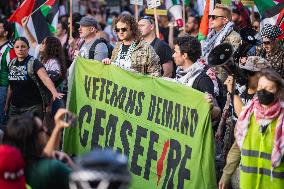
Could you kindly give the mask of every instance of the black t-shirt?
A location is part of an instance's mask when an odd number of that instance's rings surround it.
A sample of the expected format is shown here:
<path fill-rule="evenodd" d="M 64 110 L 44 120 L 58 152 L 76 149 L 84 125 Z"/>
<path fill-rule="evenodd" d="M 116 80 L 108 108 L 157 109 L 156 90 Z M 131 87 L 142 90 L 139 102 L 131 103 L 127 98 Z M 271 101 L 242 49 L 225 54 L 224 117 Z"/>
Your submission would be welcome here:
<path fill-rule="evenodd" d="M 121 54 L 120 60 L 121 59 L 125 59 L 127 54 L 128 48 L 129 50 L 130 45 L 122 45 Z"/>
<path fill-rule="evenodd" d="M 36 84 L 28 74 L 28 69 L 27 64 L 31 56 L 29 56 L 22 61 L 16 61 L 15 64 L 10 67 L 9 74 L 9 82 L 11 89 L 12 93 L 11 104 L 18 107 L 28 107 L 33 105 L 40 104 L 42 103 L 42 99 L 38 88 Z M 37 73 L 37 72 L 40 68 L 44 68 L 43 64 L 41 64 L 36 58 L 34 61 L 33 67 L 34 73 L 38 78 Z"/>
<path fill-rule="evenodd" d="M 212 95 L 213 96 L 217 96 L 214 93 L 214 85 L 211 79 L 206 73 L 206 71 L 204 71 L 200 73 L 197 77 L 193 83 L 192 88 L 196 89 L 197 90 L 205 93 L 206 92 Z"/>
<path fill-rule="evenodd" d="M 247 90 L 246 90 L 239 95 L 241 99 L 244 104 L 245 105 L 246 105 L 252 100 L 255 95 L 255 93 L 253 94 L 249 94 L 248 95 Z"/>
<path fill-rule="evenodd" d="M 151 42 L 151 46 L 155 49 L 156 54 L 158 55 L 160 59 L 160 63 L 161 65 L 171 60 L 172 60 L 172 51 L 169 45 L 165 42 L 157 38 L 156 38 Z"/>

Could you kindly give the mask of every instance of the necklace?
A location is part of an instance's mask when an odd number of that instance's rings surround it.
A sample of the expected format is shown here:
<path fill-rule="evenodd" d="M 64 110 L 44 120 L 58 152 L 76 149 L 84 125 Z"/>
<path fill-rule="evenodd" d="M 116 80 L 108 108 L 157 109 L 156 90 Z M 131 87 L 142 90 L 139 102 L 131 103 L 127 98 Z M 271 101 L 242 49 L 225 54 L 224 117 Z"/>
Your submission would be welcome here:
<path fill-rule="evenodd" d="M 135 41 L 133 41 L 127 51 L 127 53 L 124 58 L 125 59 L 121 59 L 122 53 L 122 49 L 123 43 L 121 44 L 120 45 L 116 60 L 115 60 L 114 64 L 121 67 L 129 69 L 131 66 L 131 57 L 132 53 L 134 50 L 136 46 L 136 45 Z"/>

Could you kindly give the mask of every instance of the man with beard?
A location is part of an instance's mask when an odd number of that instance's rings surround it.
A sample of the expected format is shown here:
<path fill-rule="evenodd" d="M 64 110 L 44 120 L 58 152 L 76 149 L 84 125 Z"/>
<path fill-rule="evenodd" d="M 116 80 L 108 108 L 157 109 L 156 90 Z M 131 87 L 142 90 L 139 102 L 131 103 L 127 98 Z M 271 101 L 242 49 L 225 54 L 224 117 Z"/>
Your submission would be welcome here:
<path fill-rule="evenodd" d="M 189 34 L 189 35 L 194 37 L 198 37 L 199 29 L 199 18 L 197 16 L 191 15 L 187 17 L 189 18 L 188 19 L 187 22 L 185 26 L 185 32 Z"/>
<path fill-rule="evenodd" d="M 243 6 L 242 2 L 239 2 L 235 1 L 232 10 L 232 23 L 233 21 L 235 25 L 234 27 L 235 31 L 240 32 L 241 29 L 244 28 L 250 27 L 251 25 L 249 14 L 248 10 Z"/>

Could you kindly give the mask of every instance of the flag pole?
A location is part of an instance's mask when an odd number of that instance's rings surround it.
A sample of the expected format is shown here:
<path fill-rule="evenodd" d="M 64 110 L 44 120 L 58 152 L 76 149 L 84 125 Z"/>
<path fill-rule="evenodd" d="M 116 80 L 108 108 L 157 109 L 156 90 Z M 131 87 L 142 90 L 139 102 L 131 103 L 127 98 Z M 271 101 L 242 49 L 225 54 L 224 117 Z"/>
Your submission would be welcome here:
<path fill-rule="evenodd" d="M 73 0 L 70 0 L 70 6 L 69 10 L 70 14 L 70 23 L 69 28 L 70 26 L 69 33 L 70 38 L 74 38 L 72 37 L 73 29 L 73 12 L 72 8 L 73 4 Z"/>
<path fill-rule="evenodd" d="M 135 9 L 135 16 L 137 23 L 139 18 L 138 11 L 138 5 L 136 4 L 134 5 Z"/>
<path fill-rule="evenodd" d="M 159 38 L 159 30 L 158 19 L 157 10 L 158 9 L 154 8 L 154 14 L 155 24 L 156 28 L 155 26 L 156 30 L 156 37 Z"/>
<path fill-rule="evenodd" d="M 30 17 L 31 16 L 42 7 L 50 0 L 46 0 L 45 2 L 36 9 L 28 16 L 26 17 Z"/>
<path fill-rule="evenodd" d="M 251 16 L 252 14 L 251 20 L 252 18 L 252 26 L 255 20 L 254 15 L 255 11 L 254 8 L 254 4 L 252 7 L 252 12 Z"/>
<path fill-rule="evenodd" d="M 186 18 L 184 17 L 186 17 L 185 10 L 185 0 L 183 0 L 183 30 L 185 34 L 185 22 Z"/>

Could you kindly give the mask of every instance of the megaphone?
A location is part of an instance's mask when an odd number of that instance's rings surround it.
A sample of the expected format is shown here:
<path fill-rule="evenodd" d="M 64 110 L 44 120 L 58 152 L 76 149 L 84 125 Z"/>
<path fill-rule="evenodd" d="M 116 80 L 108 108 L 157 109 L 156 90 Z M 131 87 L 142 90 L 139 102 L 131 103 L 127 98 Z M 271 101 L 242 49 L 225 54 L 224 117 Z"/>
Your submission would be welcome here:
<path fill-rule="evenodd" d="M 183 27 L 184 23 L 183 22 L 183 14 L 182 16 L 183 9 L 181 5 L 182 4 L 175 4 L 171 1 L 173 0 L 166 0 L 165 2 L 166 8 L 169 12 L 174 18 L 178 28 L 179 28 Z"/>
<path fill-rule="evenodd" d="M 236 78 L 239 83 L 246 83 L 247 79 L 247 77 L 245 73 L 241 70 L 235 62 L 233 58 L 234 51 L 232 45 L 228 43 L 223 43 L 213 48 L 215 49 L 212 49 L 207 58 L 208 65 L 211 67 L 213 67 L 220 66 L 224 68 L 228 74 L 228 75 L 232 75 Z"/>

